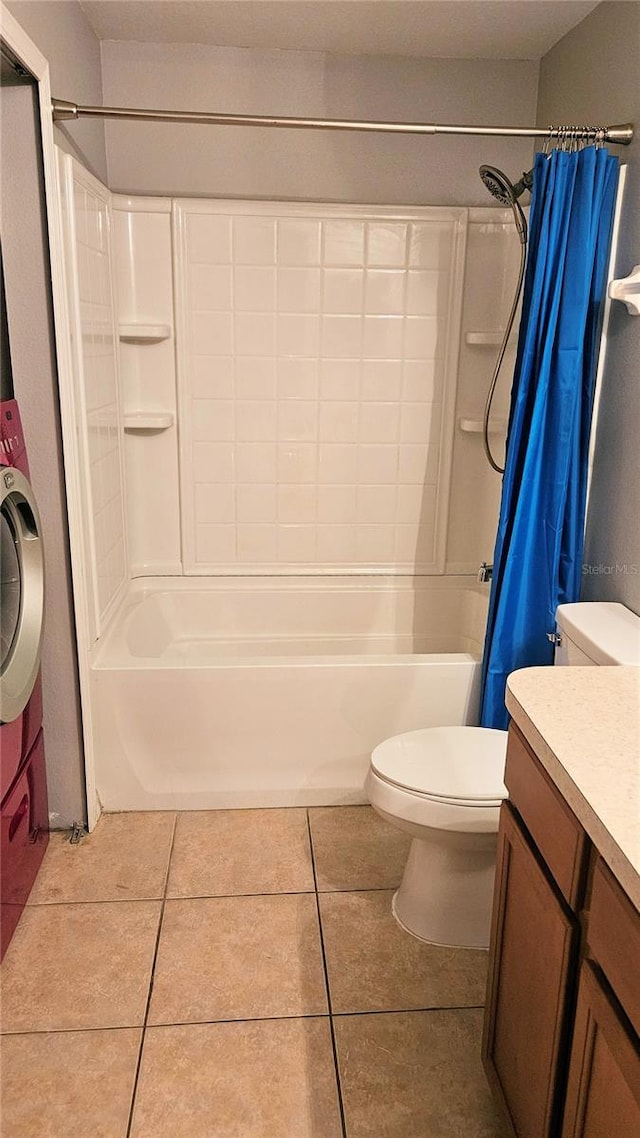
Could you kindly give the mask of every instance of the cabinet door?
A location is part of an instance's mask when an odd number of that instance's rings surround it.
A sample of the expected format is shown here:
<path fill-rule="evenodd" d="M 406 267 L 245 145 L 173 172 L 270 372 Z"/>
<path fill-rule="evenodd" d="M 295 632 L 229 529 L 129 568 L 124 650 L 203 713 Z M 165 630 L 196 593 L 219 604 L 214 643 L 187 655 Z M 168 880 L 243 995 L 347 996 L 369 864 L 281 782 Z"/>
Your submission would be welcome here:
<path fill-rule="evenodd" d="M 562 1138 L 633 1138 L 640 1134 L 640 1052 L 637 1039 L 622 1021 L 599 981 L 592 967 L 587 962 L 582 968 L 570 1065 L 566 1107 Z"/>
<path fill-rule="evenodd" d="M 566 1049 L 567 1017 L 567 995 L 575 976 L 579 936 L 577 921 L 568 913 L 540 865 L 510 806 L 505 802 L 501 810 L 488 991 L 483 1048 L 483 1058 L 489 1081 L 500 1099 L 518 1138 L 558 1138 L 564 1084 L 563 1053 Z"/>

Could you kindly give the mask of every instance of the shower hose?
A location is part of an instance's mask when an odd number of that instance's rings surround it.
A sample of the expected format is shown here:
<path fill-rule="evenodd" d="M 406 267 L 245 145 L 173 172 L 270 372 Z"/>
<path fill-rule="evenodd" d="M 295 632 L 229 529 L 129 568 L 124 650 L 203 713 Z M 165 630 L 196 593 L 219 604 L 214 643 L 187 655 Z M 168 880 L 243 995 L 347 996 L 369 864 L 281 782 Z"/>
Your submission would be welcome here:
<path fill-rule="evenodd" d="M 491 450 L 489 438 L 489 421 L 491 409 L 496 387 L 507 345 L 512 329 L 523 283 L 527 246 L 526 237 L 521 240 L 521 253 L 518 279 L 514 297 L 501 346 L 498 355 L 491 382 L 489 387 L 485 404 L 483 420 L 483 444 L 485 453 L 489 463 L 496 472 L 503 474 L 505 470 L 495 460 Z"/>

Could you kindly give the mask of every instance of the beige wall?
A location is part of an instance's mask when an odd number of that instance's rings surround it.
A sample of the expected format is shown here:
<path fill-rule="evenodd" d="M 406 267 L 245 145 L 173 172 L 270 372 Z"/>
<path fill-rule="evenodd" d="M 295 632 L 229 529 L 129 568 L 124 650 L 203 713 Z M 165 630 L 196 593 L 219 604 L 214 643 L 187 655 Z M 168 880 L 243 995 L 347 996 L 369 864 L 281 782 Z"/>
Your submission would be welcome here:
<path fill-rule="evenodd" d="M 600 413 L 596 439 L 596 452 L 584 561 L 592 569 L 584 578 L 584 598 L 620 601 L 640 614 L 640 318 L 630 316 L 624 306 L 616 302 L 612 307 Z M 636 127 L 636 139 L 630 148 L 615 148 L 615 152 L 629 165 L 615 276 L 626 276 L 640 259 L 640 5 L 635 2 L 607 2 L 600 5 L 542 59 L 538 116 L 540 122 L 611 123 L 633 121 Z"/>
<path fill-rule="evenodd" d="M 354 57 L 308 52 L 219 48 L 206 46 L 103 42 L 102 47 L 104 97 L 107 104 L 284 115 L 387 120 L 520 124 L 534 121 L 538 65 L 531 61 L 422 60 L 386 57 Z M 525 140 L 373 135 L 347 133 L 110 122 L 106 124 L 109 183 L 113 190 L 133 193 L 309 199 L 394 204 L 488 204 L 476 171 L 482 162 L 495 164 L 516 175 L 531 165 L 532 145 Z"/>
<path fill-rule="evenodd" d="M 79 4 L 73 0 L 8 0 L 6 6 L 49 62 L 52 95 L 58 98 L 91 105 L 101 105 L 102 99 L 100 45 Z M 104 127 L 100 121 L 86 120 L 76 123 L 63 124 L 55 130 L 57 144 L 76 157 L 102 180 L 106 180 L 106 165 Z"/>

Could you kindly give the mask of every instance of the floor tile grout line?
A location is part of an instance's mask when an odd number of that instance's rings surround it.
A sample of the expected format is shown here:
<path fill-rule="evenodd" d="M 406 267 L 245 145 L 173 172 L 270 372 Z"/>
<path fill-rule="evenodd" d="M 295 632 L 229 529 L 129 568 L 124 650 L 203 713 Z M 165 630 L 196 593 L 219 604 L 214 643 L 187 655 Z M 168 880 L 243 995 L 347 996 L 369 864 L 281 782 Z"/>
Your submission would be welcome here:
<path fill-rule="evenodd" d="M 200 1026 L 209 1026 L 219 1024 L 273 1022 L 305 1019 L 336 1019 L 372 1016 L 441 1012 L 451 1012 L 477 1010 L 483 1010 L 484 1004 L 472 1004 L 470 1005 L 433 1005 L 416 1008 L 371 1009 L 358 1011 L 323 1013 L 311 1013 L 276 1016 L 259 1016 L 212 1020 L 169 1021 L 144 1025 L 142 1024 L 106 1025 L 87 1027 L 57 1028 L 42 1028 L 27 1030 L 1 1032 L 0 1037 L 4 1040 L 16 1037 L 36 1035 L 64 1035 L 112 1031 L 139 1031 L 160 1028 Z"/>
<path fill-rule="evenodd" d="M 149 986 L 143 1020 L 137 1060 L 131 1094 L 131 1099 L 126 1132 L 126 1138 L 130 1138 L 141 1068 L 145 1037 L 154 984 L 155 972 L 161 935 L 171 863 L 177 828 L 178 812 L 174 816 L 164 881 L 163 892 L 151 968 Z"/>
<path fill-rule="evenodd" d="M 14 1037 L 18 1037 L 36 1035 L 59 1035 L 82 1034 L 98 1032 L 125 1031 L 142 1031 L 142 1024 L 127 1024 L 125 1025 L 115 1025 L 84 1027 L 65 1027 L 29 1029 L 25 1030 L 1 1032 L 0 1037 L 3 1041 Z"/>
<path fill-rule="evenodd" d="M 127 898 L 117 897 L 113 897 L 94 899 L 74 899 L 55 901 L 48 901 L 28 903 L 25 908 L 29 910 L 44 909 L 50 909 L 67 905 L 89 905 L 116 904 L 120 905 L 141 903 L 160 902 L 164 899 L 163 893 L 158 893 L 154 896 L 144 896 Z"/>
<path fill-rule="evenodd" d="M 422 1007 L 382 1009 L 375 1009 L 341 1012 L 332 1011 L 333 1018 L 349 1018 L 366 1016 L 418 1014 L 437 1012 L 454 1012 L 474 1010 L 484 1010 L 485 1004 L 464 1004 L 462 1005 L 431 1005 Z"/>
<path fill-rule="evenodd" d="M 147 1032 L 158 1028 L 215 1026 L 221 1024 L 271 1023 L 285 1021 L 312 1020 L 322 1019 L 327 1021 L 330 1017 L 328 1013 L 307 1013 L 302 1015 L 290 1014 L 279 1016 L 259 1016 L 236 1018 L 225 1018 L 217 1020 L 201 1020 L 171 1021 L 155 1023 L 149 1023 L 146 1028 Z"/>
<path fill-rule="evenodd" d="M 313 895 L 315 892 L 320 896 L 340 895 L 354 893 L 385 892 L 393 892 L 396 887 L 376 886 L 341 889 L 322 889 L 282 890 L 266 892 L 173 895 L 164 893 L 153 896 L 144 896 L 128 898 L 73 899 L 58 901 L 48 901 L 28 903 L 27 910 L 48 909 L 65 905 L 132 904 L 143 902 L 160 902 L 164 900 L 179 901 L 204 900 L 226 900 L 239 898 Z"/>
<path fill-rule="evenodd" d="M 320 945 L 321 951 L 329 1016 L 329 1025 L 339 1111 L 342 1134 L 342 1138 L 348 1138 L 338 1058 L 337 1047 L 332 1011 L 331 993 L 320 906 L 311 822 L 309 808 L 307 808 L 306 813 L 310 852 L 315 892 L 316 909 L 317 913 Z"/>
<path fill-rule="evenodd" d="M 235 1018 L 226 1018 L 215 1020 L 202 1020 L 170 1021 L 148 1024 L 146 1029 L 193 1026 L 204 1026 L 220 1024 L 274 1022 L 296 1020 L 341 1018 L 350 1018 L 375 1015 L 390 1015 L 439 1012 L 452 1012 L 476 1010 L 484 1010 L 484 1005 L 434 1005 L 416 1008 L 375 1009 L 358 1011 L 344 1012 L 292 1014 L 277 1016 L 259 1016 Z"/>
<path fill-rule="evenodd" d="M 174 820 L 169 847 L 163 890 L 163 899 L 166 899 L 169 882 L 172 860 L 180 812 L 176 811 L 174 814 Z"/>

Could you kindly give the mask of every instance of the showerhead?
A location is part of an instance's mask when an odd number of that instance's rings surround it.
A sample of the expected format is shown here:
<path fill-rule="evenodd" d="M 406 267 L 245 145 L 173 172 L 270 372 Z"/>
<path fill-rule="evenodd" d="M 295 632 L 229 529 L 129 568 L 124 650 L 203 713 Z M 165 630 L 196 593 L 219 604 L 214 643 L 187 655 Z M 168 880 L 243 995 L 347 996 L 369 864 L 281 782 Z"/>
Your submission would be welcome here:
<path fill-rule="evenodd" d="M 480 176 L 484 184 L 491 194 L 503 205 L 512 206 L 525 190 L 531 190 L 533 183 L 533 170 L 523 173 L 522 177 L 514 186 L 502 171 L 492 166 L 482 165 L 479 169 Z"/>
<path fill-rule="evenodd" d="M 512 184 L 505 174 L 497 168 L 483 164 L 479 169 L 481 180 L 492 196 L 505 206 L 512 206 L 515 200 L 514 188 Z"/>
<path fill-rule="evenodd" d="M 513 209 L 515 221 L 522 242 L 525 243 L 527 234 L 526 221 L 518 200 L 525 190 L 531 190 L 533 183 L 533 170 L 523 174 L 522 178 L 514 185 L 502 171 L 492 166 L 482 165 L 479 169 L 480 176 L 484 184 L 492 195 L 496 199 L 503 205 Z"/>

